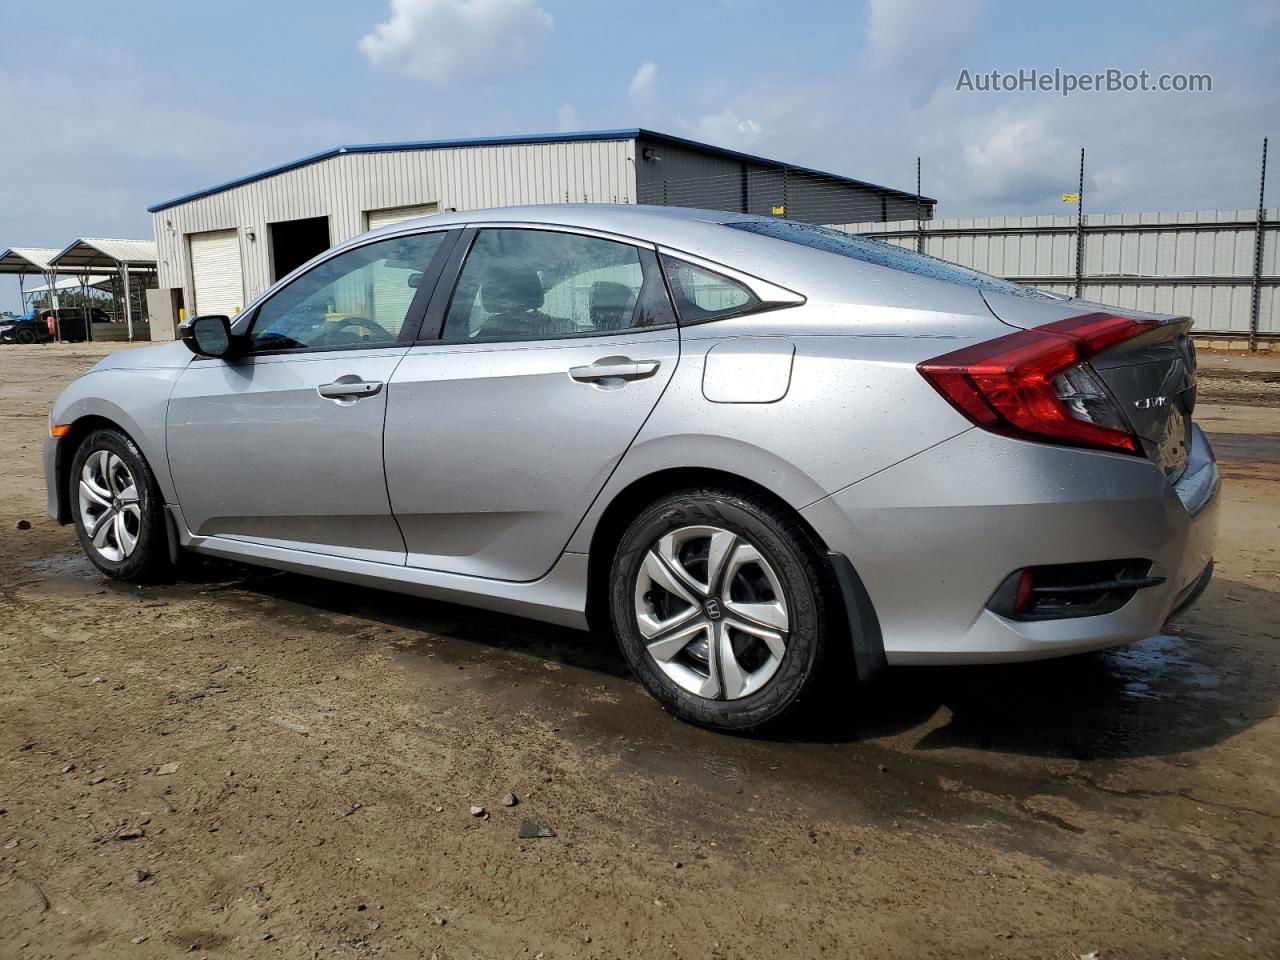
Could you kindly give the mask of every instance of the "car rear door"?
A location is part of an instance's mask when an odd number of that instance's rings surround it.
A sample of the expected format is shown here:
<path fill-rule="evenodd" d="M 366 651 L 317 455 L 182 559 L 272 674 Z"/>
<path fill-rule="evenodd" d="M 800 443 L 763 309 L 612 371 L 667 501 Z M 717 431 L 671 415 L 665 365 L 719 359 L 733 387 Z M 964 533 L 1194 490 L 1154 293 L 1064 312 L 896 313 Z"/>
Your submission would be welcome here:
<path fill-rule="evenodd" d="M 410 347 L 429 297 L 431 281 L 443 264 L 451 237 L 440 230 L 379 239 L 338 253 L 291 280 L 256 309 L 249 323 L 247 352 L 229 360 L 202 358 L 192 361 L 177 382 L 168 407 L 167 440 L 171 470 L 184 520 L 192 533 L 279 548 L 403 565 L 406 548 L 391 513 L 384 476 L 382 434 L 387 402 L 386 384 Z"/>
<path fill-rule="evenodd" d="M 510 581 L 534 580 L 547 572 L 660 398 L 679 360 L 679 333 L 652 246 L 616 237 L 557 228 L 498 225 L 468 230 L 455 250 L 455 285 L 442 278 L 419 340 L 398 367 L 389 386 L 385 446 L 387 485 L 394 514 L 405 537 L 409 566 Z"/>

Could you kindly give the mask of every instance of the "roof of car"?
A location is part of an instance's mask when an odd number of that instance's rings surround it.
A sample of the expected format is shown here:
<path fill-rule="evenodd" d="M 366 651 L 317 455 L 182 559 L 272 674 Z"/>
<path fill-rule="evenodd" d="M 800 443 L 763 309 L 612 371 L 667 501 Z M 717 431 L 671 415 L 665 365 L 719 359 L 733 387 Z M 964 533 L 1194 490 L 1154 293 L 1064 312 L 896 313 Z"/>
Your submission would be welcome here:
<path fill-rule="evenodd" d="M 522 224 L 582 228 L 664 246 L 713 259 L 720 259 L 715 253 L 723 251 L 729 239 L 722 227 L 726 223 L 777 219 L 754 215 L 693 208 L 603 203 L 599 204 L 553 204 L 505 207 L 449 212 L 401 222 L 369 232 L 348 242 L 344 246 L 378 235 L 390 235 L 412 229 L 439 226 Z M 759 238 L 741 237 L 749 243 Z"/>
<path fill-rule="evenodd" d="M 777 219 L 755 215 L 706 209 L 632 204 L 586 203 L 582 204 L 553 204 L 501 207 L 447 212 L 401 222 L 372 231 L 367 235 L 388 234 L 415 227 L 474 224 L 540 224 L 597 230 L 667 244 L 691 231 L 740 221 Z"/>

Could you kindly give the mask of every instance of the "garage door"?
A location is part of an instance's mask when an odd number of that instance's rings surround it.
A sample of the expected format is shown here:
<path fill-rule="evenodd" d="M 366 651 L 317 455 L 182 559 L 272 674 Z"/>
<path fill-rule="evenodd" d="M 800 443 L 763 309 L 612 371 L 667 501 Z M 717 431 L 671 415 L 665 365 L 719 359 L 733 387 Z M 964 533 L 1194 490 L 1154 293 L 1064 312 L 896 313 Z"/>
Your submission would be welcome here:
<path fill-rule="evenodd" d="M 379 269 L 375 274 L 372 290 L 374 317 L 405 317 L 417 290 L 407 284 L 408 275 L 404 271 L 391 269 Z M 438 212 L 438 203 L 429 203 L 367 212 L 368 229 L 374 229 L 421 217 L 433 215 Z"/>
<path fill-rule="evenodd" d="M 415 218 L 429 216 L 438 213 L 438 203 L 430 203 L 373 211 L 369 211 L 367 215 L 368 229 L 374 229 L 387 226 Z"/>
<path fill-rule="evenodd" d="M 194 289 L 194 310 L 196 314 L 221 314 L 231 316 L 243 305 L 243 279 L 238 230 L 233 229 L 192 234 L 189 238 Z"/>

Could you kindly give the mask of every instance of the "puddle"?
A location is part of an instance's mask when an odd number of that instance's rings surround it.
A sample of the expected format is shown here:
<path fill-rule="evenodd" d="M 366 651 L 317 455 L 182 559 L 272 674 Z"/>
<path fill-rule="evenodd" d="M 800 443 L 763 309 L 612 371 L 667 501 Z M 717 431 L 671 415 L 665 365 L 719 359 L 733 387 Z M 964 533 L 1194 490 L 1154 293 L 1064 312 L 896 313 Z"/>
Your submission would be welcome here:
<path fill-rule="evenodd" d="M 1113 666 L 1125 696 L 1142 699 L 1166 700 L 1187 697 L 1217 700 L 1227 699 L 1222 687 L 1223 678 L 1204 663 L 1194 658 L 1187 640 L 1173 635 L 1161 634 L 1133 645 L 1106 652 L 1102 654 Z"/>

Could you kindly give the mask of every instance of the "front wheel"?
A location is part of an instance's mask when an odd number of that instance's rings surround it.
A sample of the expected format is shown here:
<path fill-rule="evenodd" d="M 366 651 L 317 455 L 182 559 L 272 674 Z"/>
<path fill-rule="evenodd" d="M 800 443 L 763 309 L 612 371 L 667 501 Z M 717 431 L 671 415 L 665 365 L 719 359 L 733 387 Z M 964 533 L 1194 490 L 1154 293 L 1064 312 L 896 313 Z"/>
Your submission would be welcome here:
<path fill-rule="evenodd" d="M 79 446 L 73 459 L 69 480 L 76 534 L 88 557 L 102 572 L 115 579 L 130 580 L 152 579 L 164 571 L 168 563 L 168 547 L 162 498 L 154 477 L 140 450 L 128 436 L 114 429 L 101 429 L 89 434 Z"/>
<path fill-rule="evenodd" d="M 656 502 L 641 513 L 622 536 L 613 564 L 609 599 L 614 628 L 630 666 L 651 693 L 669 710 L 689 722 L 724 730 L 751 730 L 777 720 L 808 698 L 816 688 L 832 622 L 835 585 L 815 540 L 794 516 L 762 498 L 726 490 L 700 489 L 674 493 Z"/>
<path fill-rule="evenodd" d="M 17 331 L 15 338 L 18 343 L 26 345 L 31 345 L 37 343 L 39 338 L 36 332 L 29 328 L 24 328 Z"/>

